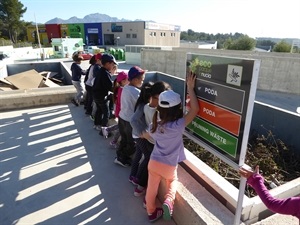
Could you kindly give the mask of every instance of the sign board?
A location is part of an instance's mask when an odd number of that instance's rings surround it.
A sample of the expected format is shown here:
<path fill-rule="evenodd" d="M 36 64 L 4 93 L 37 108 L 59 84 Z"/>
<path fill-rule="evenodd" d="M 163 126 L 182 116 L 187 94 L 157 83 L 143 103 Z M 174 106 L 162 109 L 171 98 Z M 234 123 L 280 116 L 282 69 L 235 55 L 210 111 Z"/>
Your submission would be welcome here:
<path fill-rule="evenodd" d="M 260 63 L 260 60 L 234 58 L 213 56 L 192 54 L 187 54 L 187 73 L 195 73 L 197 78 L 195 87 L 200 109 L 197 116 L 186 128 L 185 136 L 187 136 L 229 164 L 235 166 L 240 163 L 243 164 L 247 146 L 252 115 Z M 186 110 L 189 110 L 189 95 L 185 91 Z"/>

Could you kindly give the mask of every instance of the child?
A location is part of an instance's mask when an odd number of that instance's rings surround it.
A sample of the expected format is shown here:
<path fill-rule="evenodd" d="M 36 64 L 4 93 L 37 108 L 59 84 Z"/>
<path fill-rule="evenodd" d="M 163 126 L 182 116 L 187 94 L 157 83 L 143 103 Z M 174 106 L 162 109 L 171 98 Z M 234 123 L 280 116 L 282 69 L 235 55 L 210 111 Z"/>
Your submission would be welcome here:
<path fill-rule="evenodd" d="M 132 134 L 134 139 L 136 143 L 136 147 L 135 156 L 133 160 L 130 174 L 129 179 L 130 183 L 137 184 L 137 177 L 139 177 L 138 171 L 139 165 L 140 160 L 141 162 L 142 156 L 142 151 L 145 147 L 146 142 L 145 139 L 141 138 L 142 134 L 142 132 L 146 130 L 147 126 L 144 113 L 144 107 L 149 101 L 151 92 L 151 88 L 153 85 L 153 82 L 143 83 L 141 90 L 140 95 L 136 103 L 133 116 L 132 117 L 130 123 L 132 127 Z M 142 195 L 145 191 L 144 189 L 139 193 L 138 193 L 134 195 L 138 196 Z"/>
<path fill-rule="evenodd" d="M 153 123 L 150 128 L 150 132 L 146 132 L 142 135 L 149 140 L 150 137 L 155 140 L 155 145 L 149 161 L 148 168 L 149 174 L 147 191 L 146 192 L 146 205 L 149 221 L 153 222 L 160 218 L 163 214 L 164 220 L 170 220 L 172 215 L 174 201 L 177 188 L 177 167 L 179 162 L 185 160 L 184 149 L 182 137 L 185 128 L 195 117 L 199 109 L 197 98 L 195 94 L 194 87 L 196 77 L 191 74 L 187 76 L 187 90 L 190 96 L 190 109 L 186 115 L 183 115 L 183 113 L 180 95 L 171 90 L 164 91 L 159 96 L 158 106 L 153 118 Z M 165 179 L 167 186 L 167 193 L 162 208 L 157 208 L 155 203 L 158 189 L 161 179 Z"/>
<path fill-rule="evenodd" d="M 148 168 L 147 170 L 149 160 L 154 147 L 154 140 L 149 140 L 142 138 L 141 138 L 140 142 L 143 142 L 143 148 L 141 148 L 143 156 L 143 160 L 140 163 L 138 169 L 137 176 L 135 177 L 129 177 L 129 181 L 136 185 L 138 185 L 137 186 L 134 191 L 134 196 L 140 196 L 144 194 L 145 193 L 148 181 Z M 158 104 L 158 97 L 160 93 L 166 90 L 170 90 L 171 88 L 169 84 L 165 82 L 161 81 L 158 81 L 154 83 L 154 84 L 151 88 L 151 92 L 150 101 L 149 103 L 145 105 L 143 110 L 146 124 L 146 126 L 144 129 L 145 132 L 149 127 L 150 123 L 152 123 L 153 116 L 156 110 L 156 108 Z M 136 121 L 134 120 L 132 119 L 132 121 Z"/>
<path fill-rule="evenodd" d="M 276 213 L 277 213 L 294 216 L 298 218 L 300 223 L 300 197 L 292 197 L 284 199 L 277 199 L 272 196 L 271 195 L 268 190 L 265 186 L 264 183 L 264 179 L 259 173 L 259 166 L 256 166 L 255 170 L 254 172 L 243 168 L 240 168 L 239 173 L 241 176 L 246 178 L 247 179 L 247 183 L 253 188 L 267 207 L 267 208 Z"/>
<path fill-rule="evenodd" d="M 72 83 L 76 89 L 77 92 L 75 96 L 71 101 L 74 105 L 79 106 L 82 101 L 83 96 L 84 92 L 83 88 L 81 84 L 81 75 L 85 75 L 86 73 L 80 66 L 81 62 L 83 59 L 81 52 L 74 52 L 72 56 L 73 61 L 74 61 L 71 66 L 72 76 Z"/>
<path fill-rule="evenodd" d="M 135 151 L 135 144 L 132 135 L 132 128 L 130 122 L 132 116 L 134 112 L 134 107 L 138 98 L 140 93 L 140 89 L 139 89 L 142 85 L 145 75 L 145 71 L 138 67 L 134 66 L 128 71 L 129 84 L 124 87 L 122 92 L 121 101 L 121 109 L 119 115 L 119 119 L 118 123 L 119 127 L 119 130 L 121 137 L 120 145 L 117 151 L 117 156 L 114 161 L 115 163 L 120 165 L 124 167 L 127 167 L 131 165 L 131 157 Z"/>
<path fill-rule="evenodd" d="M 123 72 L 119 72 L 114 82 L 113 97 L 113 101 L 115 104 L 115 115 L 117 121 L 118 119 L 121 106 L 121 98 L 123 87 L 128 84 L 128 75 L 126 72 L 122 71 Z M 103 127 L 102 130 L 103 136 L 107 138 L 109 133 L 115 131 L 116 131 L 114 135 L 113 139 L 110 143 L 111 146 L 115 148 L 117 147 L 118 140 L 120 135 L 119 131 L 118 124 L 113 125 L 108 127 Z"/>
<path fill-rule="evenodd" d="M 92 90 L 93 92 L 93 98 L 95 102 L 97 107 L 97 111 L 101 110 L 102 114 L 102 115 L 101 119 L 96 116 L 95 120 L 95 124 L 99 124 L 101 125 L 95 128 L 100 131 L 102 135 L 101 127 L 106 127 L 109 119 L 110 114 L 109 103 L 109 98 L 113 85 L 113 83 L 110 72 L 117 63 L 113 55 L 109 54 L 103 54 L 101 58 L 101 62 L 102 66 L 99 70 L 96 71 L 95 78 Z"/>
<path fill-rule="evenodd" d="M 100 54 L 97 54 L 95 58 L 96 60 L 96 62 L 93 69 L 93 74 L 94 78 L 91 83 L 92 83 L 93 86 L 92 87 L 93 105 L 92 115 L 90 117 L 94 122 L 94 129 L 98 130 L 99 131 L 101 130 L 100 121 L 101 123 L 102 113 L 101 108 L 97 108 L 97 105 L 95 101 L 94 100 L 94 95 L 96 96 L 98 91 L 96 90 L 94 91 L 93 89 L 94 83 L 96 76 L 96 75 L 100 73 L 100 69 L 102 66 L 101 60 L 102 56 L 102 53 L 100 58 Z"/>
<path fill-rule="evenodd" d="M 87 71 L 87 73 L 85 77 L 85 82 L 86 96 L 85 108 L 86 110 L 85 114 L 90 115 L 92 114 L 93 107 L 92 106 L 93 102 L 92 89 L 94 78 L 94 72 L 93 74 L 94 67 L 96 63 L 96 60 L 102 56 L 101 53 L 97 53 L 99 54 L 92 56 L 92 57 L 89 61 L 90 65 Z"/>
<path fill-rule="evenodd" d="M 113 88 L 111 92 L 110 91 L 109 99 L 109 103 L 110 115 L 109 119 L 115 118 L 114 111 L 114 95 L 113 91 L 115 84 L 115 80 L 113 83 Z M 116 75 L 117 73 L 118 67 L 119 66 L 115 65 L 114 66 L 111 71 L 110 71 L 112 75 Z"/>

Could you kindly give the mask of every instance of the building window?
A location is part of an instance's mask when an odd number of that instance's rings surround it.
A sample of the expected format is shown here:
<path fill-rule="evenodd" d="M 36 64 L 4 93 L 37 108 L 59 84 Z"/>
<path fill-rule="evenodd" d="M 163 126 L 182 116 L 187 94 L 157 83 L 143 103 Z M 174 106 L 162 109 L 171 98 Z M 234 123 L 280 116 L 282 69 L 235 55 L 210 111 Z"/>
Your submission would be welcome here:
<path fill-rule="evenodd" d="M 137 34 L 132 34 L 132 38 L 137 38 Z"/>
<path fill-rule="evenodd" d="M 160 36 L 163 36 L 163 33 L 161 31 Z"/>
<path fill-rule="evenodd" d="M 130 34 L 126 34 L 126 38 L 131 38 L 131 35 Z"/>
<path fill-rule="evenodd" d="M 150 36 L 153 36 L 153 34 L 154 33 L 150 32 Z"/>
<path fill-rule="evenodd" d="M 155 33 L 154 31 L 153 36 L 156 36 L 156 32 Z"/>

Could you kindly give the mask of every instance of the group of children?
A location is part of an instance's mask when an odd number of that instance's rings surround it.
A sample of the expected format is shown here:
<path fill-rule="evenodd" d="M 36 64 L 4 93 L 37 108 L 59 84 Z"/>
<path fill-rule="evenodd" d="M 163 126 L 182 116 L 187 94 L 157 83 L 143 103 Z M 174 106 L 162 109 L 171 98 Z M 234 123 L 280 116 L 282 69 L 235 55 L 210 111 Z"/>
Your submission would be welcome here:
<path fill-rule="evenodd" d="M 171 219 L 177 184 L 177 167 L 178 163 L 185 159 L 182 135 L 184 128 L 196 115 L 199 109 L 198 103 L 194 90 L 195 76 L 190 74 L 187 78 L 187 90 L 190 96 L 190 109 L 184 116 L 180 95 L 171 90 L 170 85 L 162 81 L 144 83 L 145 75 L 146 71 L 137 66 L 132 67 L 127 73 L 123 71 L 118 73 L 114 82 L 112 78 L 117 63 L 112 55 L 108 54 L 96 54 L 90 61 L 91 65 L 87 71 L 81 70 L 80 65 L 81 60 L 80 53 L 73 55 L 74 65 L 71 66 L 72 74 L 72 81 L 78 93 L 72 102 L 78 106 L 83 97 L 83 87 L 79 88 L 77 81 L 80 81 L 82 75 L 86 75 L 85 81 L 86 97 L 85 105 L 86 113 L 92 115 L 95 107 L 94 124 L 104 137 L 108 137 L 111 132 L 115 132 L 113 144 L 117 145 L 119 138 L 119 142 L 114 163 L 126 167 L 131 166 L 129 181 L 135 185 L 134 196 L 141 196 L 147 194 L 144 201 L 147 211 L 149 221 L 153 222 L 163 216 L 167 220 Z M 165 178 L 167 185 L 166 195 L 162 207 L 156 207 L 155 200 L 157 196 L 160 180 Z M 107 126 L 111 111 L 113 111 L 111 102 L 114 103 L 114 115 L 117 120 L 117 125 Z M 75 78 L 75 72 L 77 76 L 73 82 L 73 73 Z"/>
<path fill-rule="evenodd" d="M 72 81 L 77 91 L 76 97 L 71 101 L 78 106 L 83 95 L 83 90 L 78 83 L 82 74 L 87 76 L 85 83 L 87 94 L 85 106 L 87 114 L 92 114 L 93 109 L 92 102 L 96 102 L 95 127 L 104 137 L 108 137 L 111 132 L 115 132 L 112 143 L 117 149 L 114 163 L 126 167 L 131 166 L 129 181 L 136 186 L 134 192 L 135 197 L 145 195 L 144 204 L 147 211 L 149 221 L 153 222 L 162 217 L 167 220 L 171 219 L 177 187 L 177 171 L 178 163 L 186 159 L 184 152 L 182 136 L 186 126 L 195 118 L 199 110 L 199 106 L 194 89 L 196 76 L 188 72 L 186 79 L 186 89 L 189 96 L 190 106 L 187 112 L 183 113 L 182 101 L 179 94 L 171 90 L 170 85 L 162 81 L 143 83 L 146 71 L 136 66 L 132 67 L 127 74 L 123 71 L 118 73 L 114 83 L 111 76 L 116 72 L 117 63 L 111 54 L 97 54 L 90 61 L 91 65 L 87 72 L 82 70 L 79 65 L 81 60 L 79 55 L 73 57 L 75 65 L 71 65 L 72 75 Z M 243 169 L 239 171 L 242 176 L 247 178 L 249 184 L 253 186 L 268 207 L 275 212 L 293 215 L 299 217 L 300 198 L 298 197 L 281 200 L 273 199 L 263 185 L 263 179 L 258 173 L 258 167 L 254 173 Z M 166 183 L 166 192 L 162 206 L 157 208 L 156 201 L 159 185 L 163 178 Z M 113 108 L 114 104 L 114 115 L 117 120 L 117 124 L 109 127 L 107 125 Z"/>

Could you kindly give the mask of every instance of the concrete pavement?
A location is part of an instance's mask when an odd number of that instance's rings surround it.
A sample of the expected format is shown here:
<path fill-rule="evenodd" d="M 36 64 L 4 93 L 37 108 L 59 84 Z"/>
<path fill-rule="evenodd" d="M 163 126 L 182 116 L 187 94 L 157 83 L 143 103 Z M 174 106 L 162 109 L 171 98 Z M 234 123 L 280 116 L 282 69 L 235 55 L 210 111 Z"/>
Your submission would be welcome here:
<path fill-rule="evenodd" d="M 76 107 L 72 104 L 41 108 L 22 110 L 0 113 L 0 160 L 1 164 L 0 171 L 0 225 L 19 224 L 58 224 L 62 225 L 77 224 L 126 224 L 130 225 L 137 224 L 149 224 L 146 212 L 142 205 L 143 197 L 137 197 L 133 196 L 134 187 L 128 180 L 130 168 L 124 168 L 113 163 L 115 155 L 115 149 L 111 149 L 109 145 L 110 139 L 103 139 L 93 127 L 93 122 L 84 113 L 83 107 Z M 174 221 L 165 221 L 161 219 L 155 224 L 174 225 Z"/>

